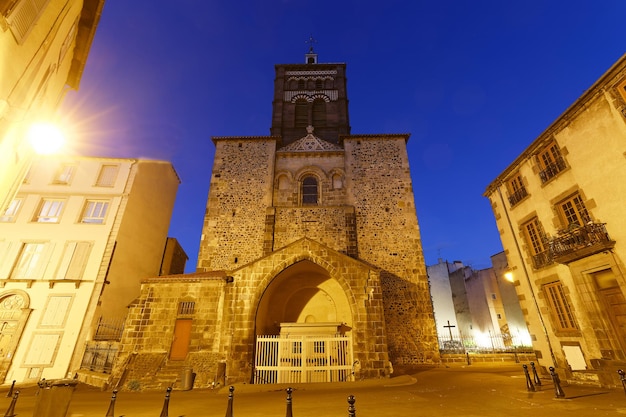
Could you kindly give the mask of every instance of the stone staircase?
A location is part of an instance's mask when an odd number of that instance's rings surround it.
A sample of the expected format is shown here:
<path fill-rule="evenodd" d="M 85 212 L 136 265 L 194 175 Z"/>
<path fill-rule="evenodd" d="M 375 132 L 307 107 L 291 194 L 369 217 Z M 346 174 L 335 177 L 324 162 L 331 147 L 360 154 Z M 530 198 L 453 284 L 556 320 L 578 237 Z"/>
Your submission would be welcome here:
<path fill-rule="evenodd" d="M 141 388 L 143 390 L 164 390 L 170 386 L 174 389 L 181 389 L 183 384 L 182 385 L 181 377 L 188 366 L 184 361 L 170 361 L 166 359 L 162 365 L 157 369 L 155 374 L 150 377 L 143 380 Z"/>

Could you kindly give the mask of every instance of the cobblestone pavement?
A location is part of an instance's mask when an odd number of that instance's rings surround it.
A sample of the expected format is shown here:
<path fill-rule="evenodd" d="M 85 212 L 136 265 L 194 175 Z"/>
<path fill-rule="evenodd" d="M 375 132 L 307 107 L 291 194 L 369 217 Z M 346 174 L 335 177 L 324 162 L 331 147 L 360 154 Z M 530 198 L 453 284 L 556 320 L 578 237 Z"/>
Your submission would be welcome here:
<path fill-rule="evenodd" d="M 311 384 L 293 384 L 292 407 L 294 417 L 348 416 L 348 395 L 354 395 L 356 412 L 359 417 L 426 416 L 500 417 L 509 415 L 518 417 L 569 416 L 614 416 L 626 413 L 626 394 L 622 388 L 606 389 L 597 387 L 561 384 L 566 398 L 557 399 L 550 377 L 541 377 L 542 385 L 534 392 L 528 392 L 522 366 L 472 366 L 424 369 L 410 374 L 387 379 L 360 381 L 349 383 Z M 253 385 L 239 384 L 234 386 L 234 417 L 284 416 L 286 412 L 286 385 Z M 205 416 L 225 416 L 229 389 L 225 388 L 213 390 L 172 391 L 167 412 L 170 416 L 200 417 Z M 140 417 L 161 415 L 166 392 L 132 392 L 122 391 L 117 394 L 114 416 Z M 67 417 L 106 416 L 112 393 L 79 384 L 73 393 Z M 13 414 L 23 417 L 32 415 L 36 399 L 37 387 L 16 387 L 20 392 Z M 0 413 L 8 409 L 12 399 L 5 396 L 10 387 L 6 386 L 0 392 Z"/>

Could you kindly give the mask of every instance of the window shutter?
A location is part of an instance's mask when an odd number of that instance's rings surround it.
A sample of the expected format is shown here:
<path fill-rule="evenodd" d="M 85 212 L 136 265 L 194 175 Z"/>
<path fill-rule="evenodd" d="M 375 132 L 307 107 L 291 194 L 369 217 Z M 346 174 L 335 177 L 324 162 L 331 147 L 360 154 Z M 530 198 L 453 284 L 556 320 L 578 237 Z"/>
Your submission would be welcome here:
<path fill-rule="evenodd" d="M 65 279 L 78 280 L 82 279 L 82 275 L 86 266 L 92 244 L 89 242 L 67 242 L 64 251 L 58 271 L 56 275 L 56 279 Z"/>
<path fill-rule="evenodd" d="M 8 278 L 13 263 L 8 261 L 10 260 L 9 255 L 12 246 L 12 242 L 4 241 L 0 241 L 0 279 L 4 279 Z"/>

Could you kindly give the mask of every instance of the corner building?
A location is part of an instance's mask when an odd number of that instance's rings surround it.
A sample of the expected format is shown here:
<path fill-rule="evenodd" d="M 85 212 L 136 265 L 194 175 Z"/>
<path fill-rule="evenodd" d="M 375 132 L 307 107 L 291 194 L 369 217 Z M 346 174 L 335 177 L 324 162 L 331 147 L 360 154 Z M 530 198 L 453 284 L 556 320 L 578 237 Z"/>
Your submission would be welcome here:
<path fill-rule="evenodd" d="M 624 163 L 626 136 L 626 55 L 622 57 L 538 137 L 487 187 L 485 195 L 490 200 L 517 292 L 531 335 L 538 362 L 543 369 L 554 367 L 563 379 L 612 386 L 620 386 L 618 369 L 623 369 L 626 361 L 626 265 L 626 221 L 623 202 L 626 198 L 626 167 Z"/>
<path fill-rule="evenodd" d="M 390 375 L 393 365 L 427 364 L 438 361 L 438 347 L 406 148 L 408 134 L 350 135 L 345 64 L 317 64 L 317 55 L 310 51 L 305 64 L 276 65 L 271 136 L 245 137 L 213 137 L 216 149 L 196 273 L 155 278 L 144 282 L 142 296 L 131 309 L 118 363 L 128 362 L 126 357 L 133 349 L 138 352 L 123 384 L 150 372 L 161 377 L 145 384 L 165 387 L 181 368 L 192 367 L 196 386 L 238 382 L 266 383 L 343 381 Z"/>

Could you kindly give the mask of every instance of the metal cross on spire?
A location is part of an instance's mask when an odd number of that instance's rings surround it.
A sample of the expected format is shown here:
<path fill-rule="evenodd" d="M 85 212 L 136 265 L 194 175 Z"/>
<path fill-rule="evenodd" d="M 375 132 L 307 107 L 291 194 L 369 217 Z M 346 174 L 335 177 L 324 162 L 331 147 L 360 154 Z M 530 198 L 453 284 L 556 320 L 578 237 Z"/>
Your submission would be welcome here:
<path fill-rule="evenodd" d="M 314 52 L 313 48 L 313 44 L 318 42 L 315 40 L 311 34 L 308 40 L 304 42 L 310 45 L 309 49 L 309 53 L 313 53 Z"/>

